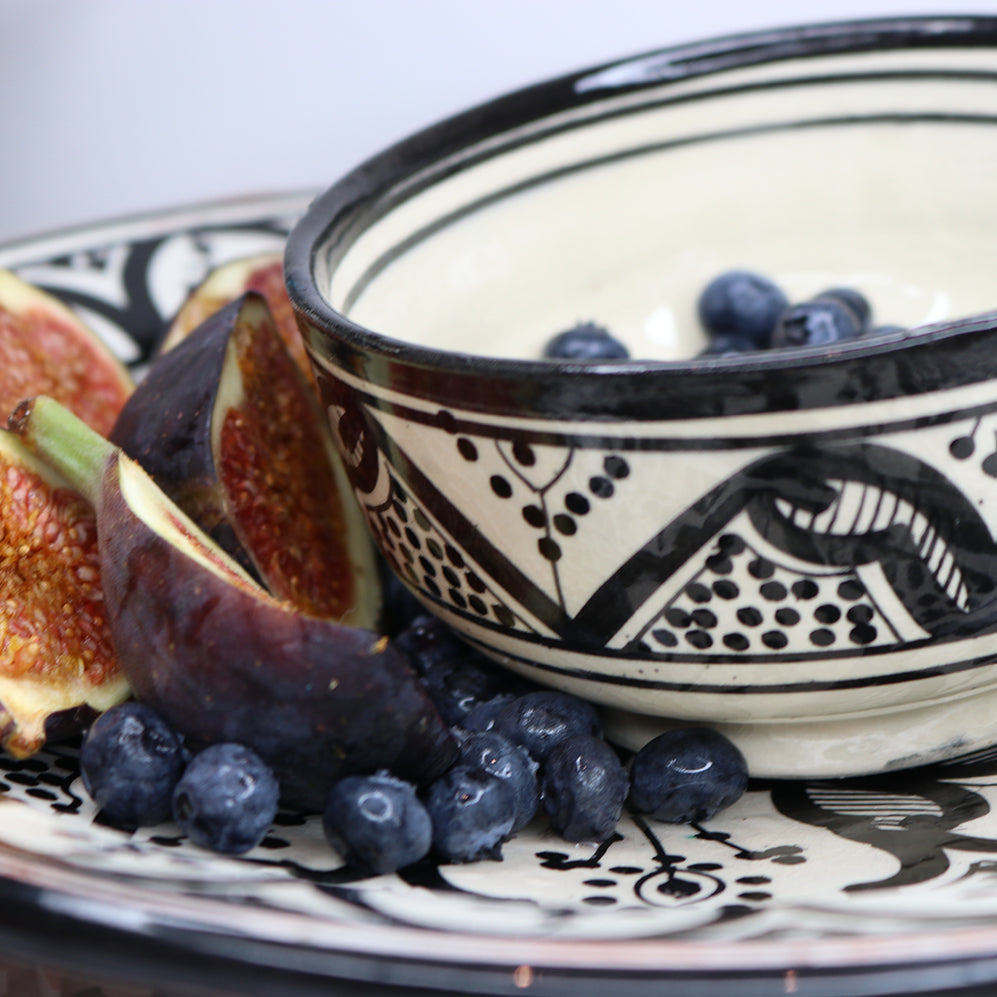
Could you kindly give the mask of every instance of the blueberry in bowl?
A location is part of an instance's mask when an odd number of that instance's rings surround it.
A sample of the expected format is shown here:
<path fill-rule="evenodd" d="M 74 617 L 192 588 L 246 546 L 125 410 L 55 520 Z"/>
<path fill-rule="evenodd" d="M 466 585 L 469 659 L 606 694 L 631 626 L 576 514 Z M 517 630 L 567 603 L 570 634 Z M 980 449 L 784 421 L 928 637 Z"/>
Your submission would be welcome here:
<path fill-rule="evenodd" d="M 602 705 L 607 734 L 634 750 L 674 725 L 707 725 L 731 739 L 758 777 L 859 775 L 921 764 L 997 743 L 997 483 L 986 461 L 997 433 L 997 318 L 988 263 L 997 247 L 997 212 L 989 166 L 997 154 L 997 20 L 901 18 L 815 26 L 642 55 L 535 85 L 440 123 L 374 157 L 317 197 L 291 234 L 284 259 L 286 280 L 333 433 L 372 534 L 392 570 L 424 607 L 505 668 Z M 733 333 L 698 302 L 714 278 L 735 270 L 760 275 L 813 316 L 785 343 Z M 627 356 L 545 357 L 545 344 L 581 317 L 608 331 Z"/>

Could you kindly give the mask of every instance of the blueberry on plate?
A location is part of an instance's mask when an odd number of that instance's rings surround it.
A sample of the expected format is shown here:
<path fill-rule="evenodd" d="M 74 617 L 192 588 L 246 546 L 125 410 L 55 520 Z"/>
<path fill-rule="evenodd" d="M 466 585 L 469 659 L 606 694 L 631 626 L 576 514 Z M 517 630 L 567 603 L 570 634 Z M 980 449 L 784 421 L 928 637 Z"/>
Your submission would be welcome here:
<path fill-rule="evenodd" d="M 524 686 L 520 679 L 502 669 L 456 636 L 448 626 L 436 618 L 422 616 L 395 638 L 395 644 L 406 653 L 440 714 L 448 725 L 462 725 L 468 714 L 479 704 L 491 701 L 501 695 L 521 691 Z"/>
<path fill-rule="evenodd" d="M 271 826 L 277 811 L 279 796 L 278 782 L 269 767 L 249 748 L 235 743 L 220 743 L 208 747 L 193 758 L 175 788 L 172 801 L 174 821 L 192 842 L 207 849 L 227 854 L 242 854 L 259 844 Z"/>
<path fill-rule="evenodd" d="M 501 858 L 501 844 L 511 835 L 517 812 L 515 793 L 507 782 L 476 768 L 459 764 L 429 786 L 424 801 L 433 826 L 433 847 L 443 860 L 454 863 L 474 862 L 486 858 Z"/>
<path fill-rule="evenodd" d="M 789 303 L 787 297 L 775 282 L 761 274 L 742 269 L 733 269 L 718 275 L 703 289 L 698 300 L 698 312 L 701 323 L 711 337 L 734 338 L 742 343 L 745 350 L 766 348 L 778 319 Z"/>
<path fill-rule="evenodd" d="M 473 732 L 483 732 L 493 730 L 499 714 L 504 707 L 513 701 L 517 697 L 508 693 L 503 693 L 489 700 L 477 703 L 460 721 L 460 728 L 465 734 Z"/>
<path fill-rule="evenodd" d="M 546 343 L 542 354 L 545 359 L 561 359 L 577 361 L 592 361 L 629 359 L 630 354 L 626 346 L 603 327 L 591 322 L 583 322 L 554 336 Z"/>
<path fill-rule="evenodd" d="M 84 786 L 109 823 L 130 827 L 153 825 L 169 819 L 173 792 L 188 760 L 188 754 L 179 735 L 151 708 L 136 702 L 128 702 L 111 708 L 96 719 L 90 728 L 81 746 L 80 765 Z"/>
<path fill-rule="evenodd" d="M 860 330 L 853 315 L 845 306 L 834 300 L 826 298 L 821 300 L 813 300 L 792 305 L 782 313 L 772 334 L 771 343 L 772 348 L 819 346 L 828 346 L 856 337 Z"/>
<path fill-rule="evenodd" d="M 349 776 L 333 785 L 323 817 L 323 827 L 327 840 L 348 864 L 375 874 L 390 873 L 419 861 L 429 852 L 432 842 L 432 824 L 425 807 L 419 799 L 413 786 L 385 772 L 367 776 Z"/>
<path fill-rule="evenodd" d="M 541 762 L 560 741 L 577 734 L 584 734 L 597 737 L 602 737 L 602 724 L 595 707 L 590 703 L 570 694 L 554 690 L 537 690 L 517 697 L 502 708 L 496 716 L 492 730 L 523 746 L 534 759 Z"/>
<path fill-rule="evenodd" d="M 543 806 L 554 829 L 568 841 L 604 841 L 612 834 L 619 821 L 628 791 L 627 773 L 613 748 L 603 739 L 586 735 L 576 735 L 561 742 L 551 750 L 543 765 L 541 787 Z"/>
<path fill-rule="evenodd" d="M 634 756 L 630 770 L 630 804 L 635 811 L 669 823 L 703 822 L 738 800 L 747 788 L 748 774 L 746 762 L 739 749 L 720 733 L 705 727 L 675 728 L 656 737 L 643 746 Z"/>
<path fill-rule="evenodd" d="M 459 764 L 478 769 L 508 783 L 515 795 L 516 811 L 511 831 L 516 832 L 528 825 L 535 815 L 539 805 L 539 795 L 537 774 L 538 766 L 523 747 L 492 731 L 477 731 L 466 736 L 460 746 Z"/>

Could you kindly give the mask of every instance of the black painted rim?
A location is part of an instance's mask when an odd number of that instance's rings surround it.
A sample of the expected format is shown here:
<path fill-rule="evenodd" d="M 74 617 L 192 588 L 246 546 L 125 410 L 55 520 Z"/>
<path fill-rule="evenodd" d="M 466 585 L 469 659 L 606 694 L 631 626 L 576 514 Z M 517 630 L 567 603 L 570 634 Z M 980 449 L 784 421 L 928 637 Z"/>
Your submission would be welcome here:
<path fill-rule="evenodd" d="M 746 357 L 683 361 L 625 361 L 585 365 L 484 357 L 433 349 L 386 337 L 350 321 L 326 302 L 317 288 L 313 272 L 324 246 L 336 258 L 370 222 L 381 216 L 407 186 L 434 182 L 433 165 L 467 147 L 574 108 L 582 108 L 606 98 L 662 87 L 663 83 L 719 74 L 724 71 L 803 57 L 904 49 L 991 47 L 997 45 L 997 17 L 970 15 L 856 20 L 737 35 L 652 52 L 554 79 L 507 95 L 446 120 L 400 142 L 353 170 L 314 200 L 289 237 L 285 257 L 285 275 L 292 304 L 310 325 L 319 350 L 340 366 L 382 384 L 390 378 L 392 386 L 473 410 L 481 410 L 480 380 L 483 375 L 502 390 L 489 392 L 488 409 L 556 417 L 659 419 L 720 416 L 854 403 L 852 375 L 860 366 L 875 385 L 862 400 L 882 400 L 997 377 L 997 313 L 920 328 L 917 332 L 846 343 L 830 354 L 822 349 L 766 352 Z M 600 78 L 620 81 L 611 86 L 594 86 Z M 962 368 L 954 383 L 952 366 Z"/>

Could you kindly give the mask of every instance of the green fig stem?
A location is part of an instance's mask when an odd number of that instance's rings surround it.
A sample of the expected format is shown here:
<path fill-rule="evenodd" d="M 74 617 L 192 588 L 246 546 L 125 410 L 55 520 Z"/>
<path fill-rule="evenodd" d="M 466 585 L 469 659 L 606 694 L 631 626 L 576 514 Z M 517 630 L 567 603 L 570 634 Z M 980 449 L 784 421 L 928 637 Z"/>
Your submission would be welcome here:
<path fill-rule="evenodd" d="M 9 418 L 9 428 L 19 436 L 30 450 L 65 477 L 69 484 L 95 507 L 99 504 L 104 469 L 115 452 L 115 447 L 108 441 L 62 405 L 50 397 L 39 396 L 20 403 Z"/>

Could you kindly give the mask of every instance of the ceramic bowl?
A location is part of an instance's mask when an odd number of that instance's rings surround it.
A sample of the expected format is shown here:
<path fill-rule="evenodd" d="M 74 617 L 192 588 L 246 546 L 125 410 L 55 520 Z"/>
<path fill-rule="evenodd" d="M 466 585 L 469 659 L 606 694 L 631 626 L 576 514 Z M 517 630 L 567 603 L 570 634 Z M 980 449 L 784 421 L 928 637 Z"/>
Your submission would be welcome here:
<path fill-rule="evenodd" d="M 517 92 L 431 128 L 369 161 L 315 200 L 287 242 L 286 277 L 330 419 L 374 537 L 401 580 L 473 644 L 517 671 L 605 704 L 612 735 L 633 746 L 674 722 L 714 724 L 741 745 L 756 776 L 861 775 L 951 757 L 997 741 L 997 320 L 997 195 L 997 18 L 948 17 L 825 25 L 728 38 L 639 56 Z M 697 360 L 705 341 L 696 317 L 697 295 L 714 275 L 733 266 L 760 270 L 801 300 L 831 285 L 852 285 L 868 296 L 879 320 L 907 330 L 823 347 Z M 582 319 L 601 323 L 628 344 L 633 360 L 583 364 L 540 360 L 547 338 Z"/>

